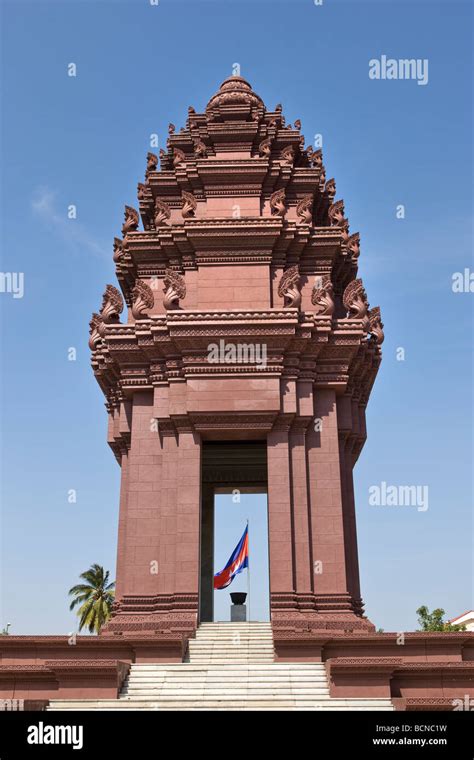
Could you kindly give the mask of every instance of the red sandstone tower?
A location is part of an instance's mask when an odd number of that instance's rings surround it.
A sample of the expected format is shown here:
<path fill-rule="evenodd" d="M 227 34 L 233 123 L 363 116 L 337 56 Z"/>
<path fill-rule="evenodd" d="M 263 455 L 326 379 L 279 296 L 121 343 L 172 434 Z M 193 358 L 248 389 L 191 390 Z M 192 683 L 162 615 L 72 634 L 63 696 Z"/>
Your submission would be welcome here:
<path fill-rule="evenodd" d="M 369 309 L 362 281 L 358 279 L 359 233 L 350 233 L 342 199 L 335 201 L 335 180 L 326 178 L 321 151 L 307 147 L 298 122 L 286 125 L 280 105 L 270 112 L 243 77 L 228 77 L 201 114 L 190 108 L 185 128 L 178 131 L 170 123 L 167 151 L 149 155 L 144 183 L 138 185 L 139 212 L 126 205 L 121 239 L 115 239 L 114 258 L 120 290 L 108 284 L 100 313 L 92 316 L 90 341 L 93 371 L 107 399 L 110 444 L 122 469 L 115 614 L 102 636 L 144 634 L 165 638 L 174 631 L 190 635 L 200 620 L 212 620 L 213 530 L 213 496 L 216 488 L 268 490 L 271 619 L 276 641 L 290 632 L 297 640 L 325 630 L 373 630 L 372 624 L 364 617 L 360 591 L 352 471 L 366 438 L 365 409 L 381 358 L 382 326 L 379 307 Z M 120 323 L 125 300 L 128 317 Z"/>

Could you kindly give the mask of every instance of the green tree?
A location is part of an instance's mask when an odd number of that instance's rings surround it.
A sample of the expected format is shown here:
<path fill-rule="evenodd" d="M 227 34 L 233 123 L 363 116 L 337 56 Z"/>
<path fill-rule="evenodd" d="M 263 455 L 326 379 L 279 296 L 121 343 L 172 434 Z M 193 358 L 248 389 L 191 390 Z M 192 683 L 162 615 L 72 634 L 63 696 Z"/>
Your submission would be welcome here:
<path fill-rule="evenodd" d="M 76 606 L 80 605 L 76 612 L 79 618 L 79 630 L 86 628 L 92 633 L 98 633 L 109 618 L 114 600 L 114 592 L 115 582 L 109 583 L 109 571 L 105 572 L 103 567 L 94 563 L 89 569 L 79 576 L 87 583 L 75 585 L 69 591 L 69 596 L 75 596 L 68 609 L 73 610 Z"/>
<path fill-rule="evenodd" d="M 430 632 L 436 631 L 445 632 L 462 631 L 466 630 L 465 625 L 458 625 L 442 621 L 446 611 L 441 608 L 437 608 L 430 613 L 427 606 L 423 605 L 416 612 L 418 616 L 418 622 L 421 627 L 422 628 L 418 630 Z"/>

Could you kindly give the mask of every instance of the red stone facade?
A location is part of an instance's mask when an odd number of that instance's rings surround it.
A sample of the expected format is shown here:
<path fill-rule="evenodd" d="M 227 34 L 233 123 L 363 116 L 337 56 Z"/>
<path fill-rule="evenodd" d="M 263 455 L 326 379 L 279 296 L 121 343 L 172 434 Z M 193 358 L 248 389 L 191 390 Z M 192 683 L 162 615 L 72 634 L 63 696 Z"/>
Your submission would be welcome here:
<path fill-rule="evenodd" d="M 335 180 L 326 178 L 321 150 L 306 146 L 299 121 L 287 125 L 280 105 L 270 111 L 242 77 L 227 78 L 201 114 L 190 107 L 185 127 L 178 131 L 170 124 L 166 151 L 148 154 L 145 181 L 138 185 L 139 210 L 126 206 L 121 238 L 115 240 L 113 255 L 120 289 L 108 284 L 100 311 L 92 316 L 89 342 L 94 373 L 106 397 L 109 416 L 108 441 L 122 469 L 117 572 L 117 600 L 112 618 L 99 638 L 79 637 L 74 647 L 61 637 L 4 637 L 0 670 L 1 695 L 34 700 L 58 696 L 115 696 L 130 662 L 179 661 L 203 614 L 211 577 L 204 539 L 205 510 L 217 482 L 232 486 L 265 485 L 268 495 L 271 618 L 277 659 L 326 661 L 333 696 L 392 696 L 400 709 L 416 709 L 422 705 L 446 709 L 452 699 L 473 693 L 474 644 L 472 634 L 407 634 L 402 646 L 394 633 L 378 634 L 364 615 L 360 590 L 352 471 L 366 439 L 365 408 L 380 364 L 383 329 L 379 307 L 370 308 L 358 272 L 359 234 L 350 232 L 342 200 L 335 200 Z M 264 455 L 259 465 L 248 453 L 258 451 Z"/>
<path fill-rule="evenodd" d="M 122 468 L 116 614 L 105 632 L 194 628 L 199 615 L 201 480 L 201 449 L 205 441 L 261 439 L 267 446 L 271 613 L 273 625 L 318 629 L 368 629 L 360 595 L 352 472 L 365 439 L 365 409 L 380 361 L 383 335 L 379 309 L 370 309 L 362 283 L 357 277 L 359 235 L 350 233 L 342 201 L 335 201 L 335 181 L 326 177 L 321 151 L 306 146 L 299 124 L 286 124 L 280 105 L 270 112 L 242 77 L 228 78 L 201 114 L 190 108 L 186 126 L 178 132 L 170 125 L 166 151 L 157 156 L 149 153 L 145 182 L 138 185 L 139 211 L 126 206 L 122 239 L 116 239 L 114 259 L 122 293 L 108 285 L 101 310 L 91 321 L 92 365 L 109 407 L 109 441 Z M 265 361 L 258 361 L 210 357 L 210 346 L 220 342 L 265 353 Z M 125 325 L 118 320 L 125 302 L 128 313 Z"/>

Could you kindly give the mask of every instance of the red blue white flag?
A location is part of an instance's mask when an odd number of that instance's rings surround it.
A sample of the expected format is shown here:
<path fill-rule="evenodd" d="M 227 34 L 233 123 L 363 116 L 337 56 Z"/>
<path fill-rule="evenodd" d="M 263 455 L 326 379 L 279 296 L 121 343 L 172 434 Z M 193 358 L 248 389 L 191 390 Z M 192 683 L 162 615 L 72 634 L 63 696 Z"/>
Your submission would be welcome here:
<path fill-rule="evenodd" d="M 229 586 L 236 575 L 249 566 L 248 543 L 248 525 L 247 525 L 241 538 L 223 570 L 214 575 L 214 589 L 223 589 Z"/>

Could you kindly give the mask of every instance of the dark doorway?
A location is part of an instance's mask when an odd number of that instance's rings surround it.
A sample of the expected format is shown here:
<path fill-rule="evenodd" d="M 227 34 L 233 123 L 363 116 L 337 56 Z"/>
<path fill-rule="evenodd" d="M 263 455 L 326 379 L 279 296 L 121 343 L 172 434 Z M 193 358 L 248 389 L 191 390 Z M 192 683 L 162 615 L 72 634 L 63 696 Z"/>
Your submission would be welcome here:
<path fill-rule="evenodd" d="M 250 619 L 268 619 L 268 513 L 266 501 L 267 485 L 267 454 L 266 441 L 213 441 L 203 443 L 202 458 L 202 485 L 200 567 L 200 622 L 209 622 L 215 620 L 213 579 L 214 573 L 223 568 L 215 566 L 215 556 L 225 564 L 245 528 L 246 516 L 250 518 Z M 248 590 L 242 586 L 243 578 L 236 578 L 229 588 L 216 593 L 225 596 L 230 606 L 229 592 L 236 590 Z M 216 611 L 218 619 L 226 619 L 220 596 Z M 247 569 L 240 575 L 245 577 L 244 587 L 247 581 Z M 266 564 L 265 572 L 262 572 L 262 562 Z M 252 570 L 255 566 L 254 579 L 252 584 Z"/>

